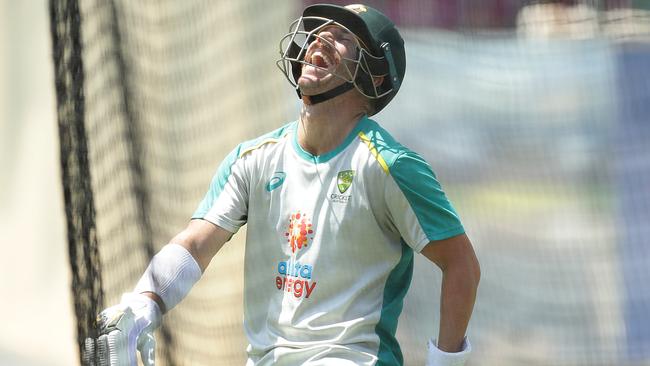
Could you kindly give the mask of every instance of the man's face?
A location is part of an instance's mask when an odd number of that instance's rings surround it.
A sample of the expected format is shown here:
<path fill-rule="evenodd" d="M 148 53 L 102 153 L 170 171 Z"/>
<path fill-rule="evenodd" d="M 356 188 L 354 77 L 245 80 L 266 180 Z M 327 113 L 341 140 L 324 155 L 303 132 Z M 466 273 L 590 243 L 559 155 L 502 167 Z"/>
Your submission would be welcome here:
<path fill-rule="evenodd" d="M 298 81 L 298 84 L 303 95 L 315 95 L 331 89 L 345 82 L 341 78 L 334 75 L 335 74 L 350 80 L 354 69 L 352 62 L 346 62 L 345 58 L 350 59 L 356 58 L 357 48 L 357 41 L 355 36 L 346 30 L 338 26 L 332 25 L 324 28 L 317 33 L 318 37 L 308 46 L 304 60 L 311 65 L 303 65 L 301 75 Z"/>

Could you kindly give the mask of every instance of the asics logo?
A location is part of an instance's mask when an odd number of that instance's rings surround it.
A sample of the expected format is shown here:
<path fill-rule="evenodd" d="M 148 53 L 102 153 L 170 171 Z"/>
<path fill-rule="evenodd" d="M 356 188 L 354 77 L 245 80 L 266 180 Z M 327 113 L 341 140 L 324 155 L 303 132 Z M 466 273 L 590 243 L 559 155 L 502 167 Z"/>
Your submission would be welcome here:
<path fill-rule="evenodd" d="M 266 189 L 269 193 L 270 192 L 279 187 L 282 185 L 285 179 L 287 173 L 280 171 L 274 173 L 266 185 Z"/>

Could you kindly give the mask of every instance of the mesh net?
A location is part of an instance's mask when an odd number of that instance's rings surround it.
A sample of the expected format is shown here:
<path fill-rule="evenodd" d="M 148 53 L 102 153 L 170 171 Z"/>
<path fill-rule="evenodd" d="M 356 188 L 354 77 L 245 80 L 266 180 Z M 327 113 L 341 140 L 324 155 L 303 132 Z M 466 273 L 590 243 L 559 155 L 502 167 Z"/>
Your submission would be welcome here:
<path fill-rule="evenodd" d="M 406 41 L 407 75 L 398 97 L 375 118 L 404 144 L 421 153 L 430 162 L 460 214 L 481 260 L 483 276 L 469 333 L 475 348 L 470 365 L 641 365 L 650 363 L 650 269 L 650 226 L 650 125 L 650 15 L 646 1 L 481 1 L 368 1 L 396 21 Z M 297 117 L 298 99 L 275 66 L 279 41 L 306 2 L 282 2 L 185 0 L 143 1 L 58 0 L 50 2 L 64 192 L 79 344 L 94 333 L 94 315 L 133 287 L 153 254 L 182 228 L 204 194 L 217 165 L 236 144 L 277 127 Z M 244 365 L 246 342 L 241 326 L 244 229 L 217 256 L 188 298 L 168 314 L 158 336 L 158 363 L 165 365 Z M 437 334 L 439 271 L 418 256 L 414 279 L 397 329 L 407 365 L 424 363 L 426 339 Z"/>

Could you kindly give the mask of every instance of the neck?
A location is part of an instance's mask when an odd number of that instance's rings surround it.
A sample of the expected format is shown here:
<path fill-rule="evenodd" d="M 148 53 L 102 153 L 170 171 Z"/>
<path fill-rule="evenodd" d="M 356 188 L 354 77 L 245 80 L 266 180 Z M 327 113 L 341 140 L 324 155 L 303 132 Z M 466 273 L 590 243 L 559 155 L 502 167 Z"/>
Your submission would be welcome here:
<path fill-rule="evenodd" d="M 303 98 L 304 103 L 302 107 L 298 129 L 298 142 L 303 149 L 313 155 L 317 156 L 322 155 L 333 150 L 342 143 L 356 125 L 358 121 L 366 112 L 362 103 L 359 103 L 360 99 L 352 97 L 347 94 L 355 92 L 354 90 L 321 103 L 315 104 L 308 104 L 308 100 Z"/>

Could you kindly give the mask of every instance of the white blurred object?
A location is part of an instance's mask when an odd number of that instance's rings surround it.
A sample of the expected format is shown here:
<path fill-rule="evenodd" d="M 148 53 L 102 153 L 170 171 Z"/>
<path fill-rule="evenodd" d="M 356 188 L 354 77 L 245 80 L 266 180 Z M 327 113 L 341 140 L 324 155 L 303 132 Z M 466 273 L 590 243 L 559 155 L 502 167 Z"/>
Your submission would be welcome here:
<path fill-rule="evenodd" d="M 75 335 L 75 324 L 70 293 L 70 272 L 65 237 L 65 222 L 59 160 L 51 40 L 47 1 L 0 1 L 0 170 L 0 241 L 3 252 L 0 261 L 3 276 L 0 280 L 0 312 L 10 317 L 0 325 L 0 365 L 23 366 L 45 365 L 52 366 L 67 366 L 79 363 Z M 54 338 L 49 330 L 57 330 Z"/>
<path fill-rule="evenodd" d="M 619 8 L 603 11 L 599 11 L 592 7 L 584 4 L 572 6 L 556 3 L 536 4 L 523 7 L 517 16 L 517 32 L 520 37 L 531 39 L 587 39 L 599 37 L 611 38 L 618 40 L 643 40 L 650 41 L 650 11 L 641 9 Z"/>
<path fill-rule="evenodd" d="M 427 345 L 428 349 L 427 362 L 426 360 L 425 366 L 464 366 L 468 359 L 472 349 L 471 345 L 465 337 L 461 349 L 461 351 L 453 353 L 443 351 L 438 348 L 436 340 L 429 340 Z"/>
<path fill-rule="evenodd" d="M 605 12 L 603 19 L 602 30 L 605 35 L 610 38 L 620 40 L 641 40 L 650 41 L 650 10 L 622 8 L 620 9 L 615 9 Z"/>
<path fill-rule="evenodd" d="M 573 6 L 569 6 L 562 4 L 535 4 L 524 7 L 519 13 L 517 17 L 517 31 L 519 35 L 526 38 L 545 39 L 558 38 L 581 39 L 594 38 L 599 32 L 598 13 L 594 8 L 582 4 Z"/>

